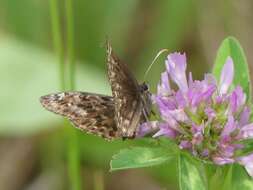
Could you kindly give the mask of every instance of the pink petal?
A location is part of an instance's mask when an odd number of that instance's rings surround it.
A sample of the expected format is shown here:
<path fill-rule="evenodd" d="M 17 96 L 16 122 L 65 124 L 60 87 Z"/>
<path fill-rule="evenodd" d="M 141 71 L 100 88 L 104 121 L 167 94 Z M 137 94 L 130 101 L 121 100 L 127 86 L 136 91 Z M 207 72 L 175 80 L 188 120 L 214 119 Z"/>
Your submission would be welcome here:
<path fill-rule="evenodd" d="M 187 103 L 185 98 L 182 92 L 180 90 L 176 92 L 175 98 L 179 109 L 181 109 L 185 107 L 186 107 Z"/>
<path fill-rule="evenodd" d="M 246 100 L 246 96 L 243 92 L 242 88 L 239 86 L 237 86 L 233 91 L 230 97 L 230 109 L 232 112 L 233 113 L 237 111 L 245 104 Z"/>
<path fill-rule="evenodd" d="M 246 170 L 251 177 L 253 177 L 253 154 L 249 154 L 251 155 L 244 156 L 237 158 L 238 163 L 244 166 Z"/>
<path fill-rule="evenodd" d="M 233 163 L 235 162 L 235 160 L 231 158 L 226 158 L 218 156 L 214 156 L 213 159 L 214 163 L 218 165 L 221 165 Z"/>
<path fill-rule="evenodd" d="M 225 126 L 224 127 L 223 132 L 222 130 L 221 136 L 224 136 L 222 137 L 229 135 L 230 135 L 230 133 L 234 131 L 236 128 L 236 124 L 234 119 L 232 115 L 230 115 L 229 117 L 228 115 L 228 120 Z"/>
<path fill-rule="evenodd" d="M 163 72 L 161 75 L 161 81 L 157 88 L 157 94 L 163 96 L 165 96 L 170 95 L 171 91 L 171 90 L 169 82 L 168 74 L 167 72 Z"/>
<path fill-rule="evenodd" d="M 220 93 L 223 94 L 227 93 L 227 92 L 229 88 L 232 83 L 234 75 L 234 68 L 233 61 L 231 57 L 228 57 L 224 66 L 223 67 L 221 74 L 220 81 Z"/>
<path fill-rule="evenodd" d="M 207 115 L 209 120 L 211 120 L 216 117 L 216 113 L 215 110 L 209 107 L 208 106 L 205 110 L 205 114 Z"/>
<path fill-rule="evenodd" d="M 177 136 L 177 131 L 176 131 L 172 128 L 166 123 L 160 123 L 159 126 L 160 130 L 154 135 L 153 134 L 154 139 L 156 137 L 162 136 L 166 136 L 173 139 Z"/>
<path fill-rule="evenodd" d="M 151 122 L 146 122 L 141 124 L 138 128 L 138 129 L 136 133 L 136 137 L 142 137 L 150 133 L 158 130 L 159 129 L 158 124 L 159 126 L 159 122 L 157 121 L 149 121 Z"/>
<path fill-rule="evenodd" d="M 191 149 L 192 147 L 192 146 L 191 142 L 184 140 L 180 142 L 179 147 L 181 149 Z"/>
<path fill-rule="evenodd" d="M 177 84 L 179 88 L 182 92 L 186 92 L 188 90 L 188 86 L 186 76 L 186 58 L 185 54 L 175 53 L 171 53 L 173 54 L 169 54 L 166 61 L 166 67 L 169 74 L 172 80 Z"/>
<path fill-rule="evenodd" d="M 189 72 L 188 81 L 189 87 L 191 87 L 193 83 L 192 72 Z"/>
<path fill-rule="evenodd" d="M 247 105 L 243 110 L 240 116 L 239 126 L 243 126 L 248 124 L 250 116 L 250 112 L 251 112 L 249 107 Z"/>
<path fill-rule="evenodd" d="M 243 126 L 240 131 L 239 138 L 245 139 L 252 138 L 253 136 L 253 123 L 250 123 L 250 124 Z"/>

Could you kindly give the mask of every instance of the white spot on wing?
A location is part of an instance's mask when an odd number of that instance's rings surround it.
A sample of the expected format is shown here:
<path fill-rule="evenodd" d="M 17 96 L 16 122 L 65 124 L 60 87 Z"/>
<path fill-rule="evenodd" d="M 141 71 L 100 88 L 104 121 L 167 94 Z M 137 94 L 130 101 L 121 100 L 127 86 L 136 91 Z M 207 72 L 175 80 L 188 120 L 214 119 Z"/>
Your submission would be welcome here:
<path fill-rule="evenodd" d="M 58 95 L 58 99 L 61 100 L 65 97 L 65 93 L 59 93 Z"/>

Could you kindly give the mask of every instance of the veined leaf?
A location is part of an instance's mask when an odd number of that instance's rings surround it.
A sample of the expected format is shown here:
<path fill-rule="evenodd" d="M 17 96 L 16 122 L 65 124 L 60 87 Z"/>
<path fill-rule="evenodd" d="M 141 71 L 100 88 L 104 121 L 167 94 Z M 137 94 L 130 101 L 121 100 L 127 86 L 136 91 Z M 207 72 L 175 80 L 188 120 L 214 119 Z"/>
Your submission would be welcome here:
<path fill-rule="evenodd" d="M 232 181 L 232 185 L 231 183 L 232 190 L 237 190 L 239 189 L 244 190 L 252 190 L 253 188 L 253 182 L 252 178 L 250 178 L 243 167 L 239 165 L 235 164 L 233 167 L 233 172 Z"/>
<path fill-rule="evenodd" d="M 169 160 L 174 153 L 165 149 L 161 148 L 157 148 L 137 147 L 133 147 L 135 148 L 121 150 L 118 154 L 114 155 L 112 160 L 111 161 L 111 171 L 127 169 L 136 168 L 147 167 L 161 164 Z"/>
<path fill-rule="evenodd" d="M 194 162 L 188 157 L 186 155 L 180 154 L 178 158 L 178 162 L 179 178 L 179 184 L 180 190 L 206 190 L 206 187 L 203 175 L 200 171 L 196 166 Z"/>

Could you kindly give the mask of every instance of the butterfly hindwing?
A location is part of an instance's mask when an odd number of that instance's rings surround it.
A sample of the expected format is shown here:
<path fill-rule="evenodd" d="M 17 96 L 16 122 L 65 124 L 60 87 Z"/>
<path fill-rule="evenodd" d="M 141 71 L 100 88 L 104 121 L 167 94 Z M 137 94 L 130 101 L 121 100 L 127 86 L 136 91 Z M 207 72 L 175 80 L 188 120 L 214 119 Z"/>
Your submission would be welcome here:
<path fill-rule="evenodd" d="M 109 96 L 88 93 L 82 92 L 61 92 L 63 93 L 58 93 L 42 96 L 40 100 L 43 106 L 48 110 L 64 116 L 70 120 L 74 125 L 76 127 L 88 133 L 94 134 L 102 137 L 106 139 L 111 140 L 118 137 L 118 130 L 114 119 L 115 111 L 115 107 L 113 98 Z"/>

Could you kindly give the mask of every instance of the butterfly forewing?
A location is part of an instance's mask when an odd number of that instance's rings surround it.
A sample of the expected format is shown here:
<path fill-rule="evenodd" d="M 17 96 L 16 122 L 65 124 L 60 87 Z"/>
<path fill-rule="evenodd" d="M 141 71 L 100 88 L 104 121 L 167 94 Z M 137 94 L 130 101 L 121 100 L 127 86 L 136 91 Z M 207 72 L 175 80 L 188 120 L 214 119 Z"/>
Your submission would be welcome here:
<path fill-rule="evenodd" d="M 109 81 L 111 86 L 112 92 L 113 97 L 115 102 L 115 113 L 116 113 L 115 117 L 116 123 L 118 127 L 122 134 L 121 135 L 125 137 L 133 137 L 137 127 L 140 123 L 142 113 L 143 105 L 141 100 L 140 89 L 139 85 L 137 81 L 132 74 L 128 68 L 127 65 L 122 62 L 116 55 L 113 51 L 111 45 L 107 41 L 107 64 Z"/>
<path fill-rule="evenodd" d="M 49 94 L 51 95 L 42 96 L 40 100 L 43 106 L 48 110 L 56 113 L 66 117 L 74 124 L 74 126 L 88 133 L 94 134 L 102 137 L 106 139 L 111 140 L 118 137 L 118 130 L 114 119 L 115 107 L 113 98 L 109 96 L 88 93 L 80 92 L 61 92 L 63 93 Z"/>

